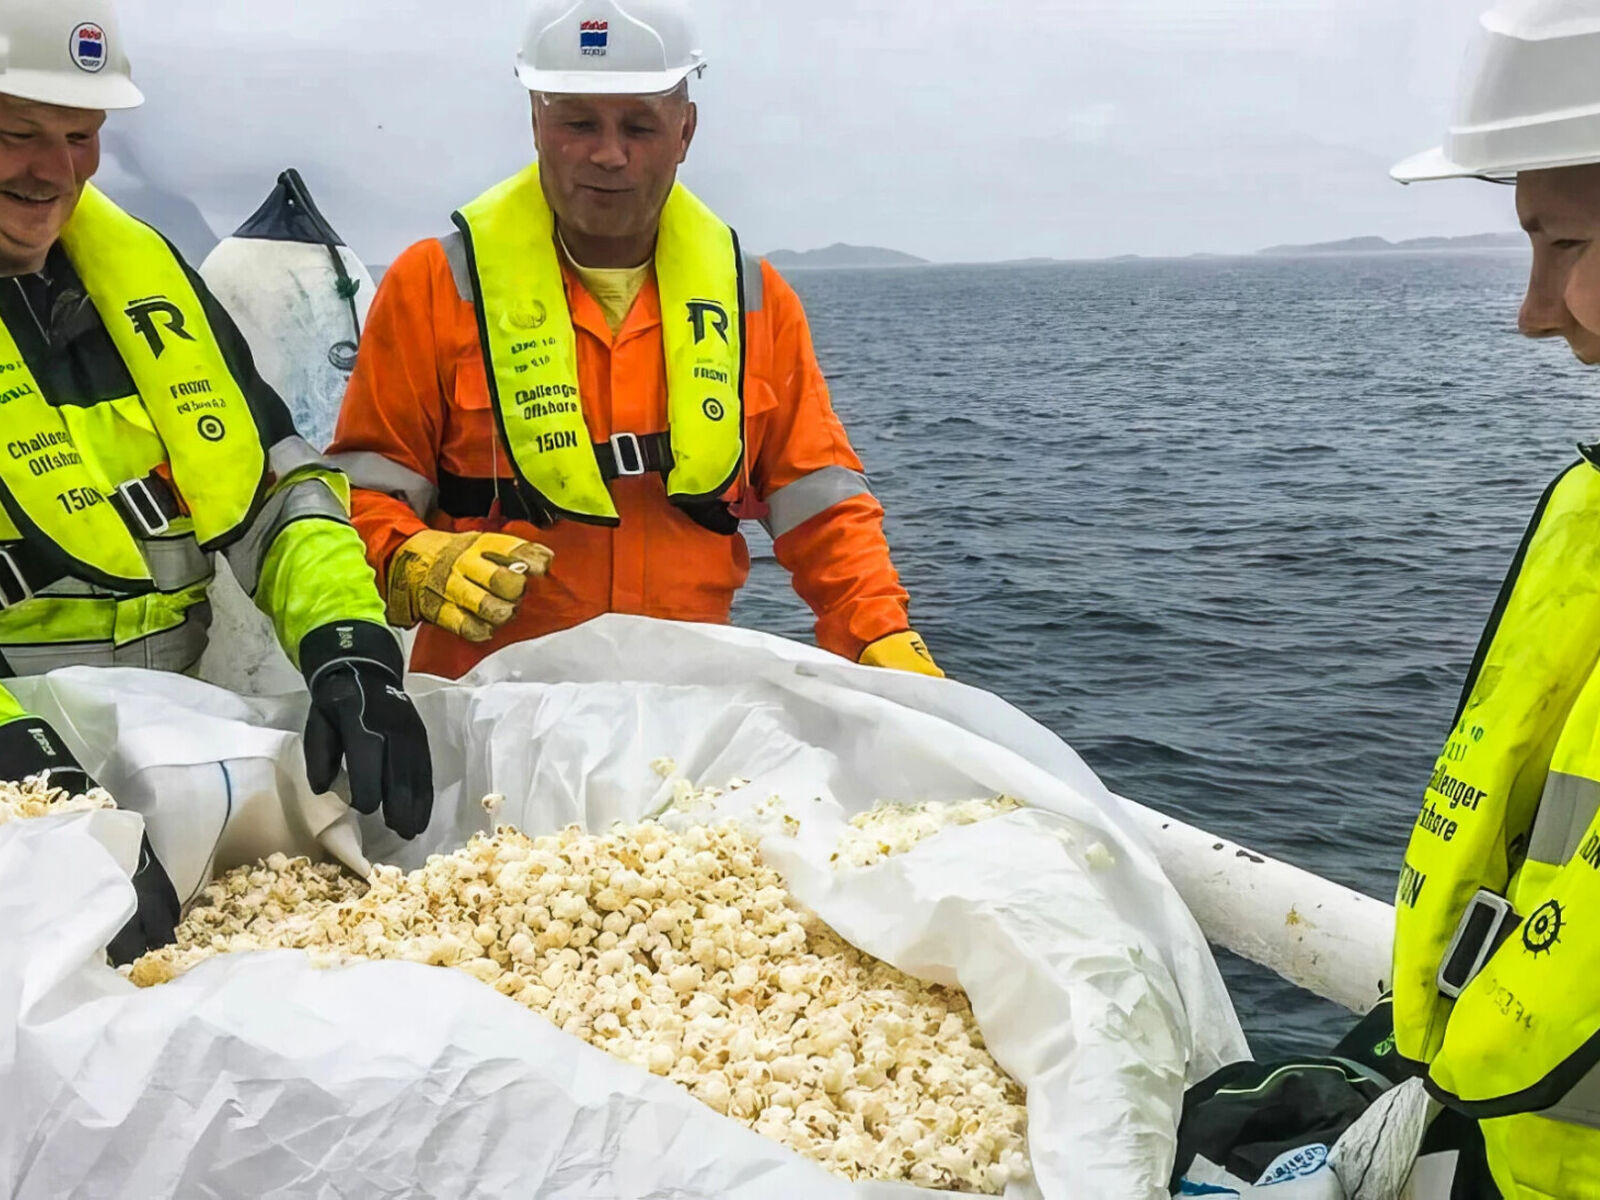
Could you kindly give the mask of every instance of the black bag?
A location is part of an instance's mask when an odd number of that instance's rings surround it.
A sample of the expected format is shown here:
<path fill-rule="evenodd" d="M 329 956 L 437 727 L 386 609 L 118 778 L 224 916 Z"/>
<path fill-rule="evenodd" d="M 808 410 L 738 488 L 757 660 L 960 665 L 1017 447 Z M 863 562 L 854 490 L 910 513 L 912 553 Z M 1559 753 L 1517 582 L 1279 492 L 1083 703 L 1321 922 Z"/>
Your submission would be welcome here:
<path fill-rule="evenodd" d="M 1185 1177 L 1201 1157 L 1240 1180 L 1257 1181 L 1286 1154 L 1320 1145 L 1331 1148 L 1380 1096 L 1412 1075 L 1415 1068 L 1396 1051 L 1391 1002 L 1386 998 L 1326 1057 L 1309 1057 L 1273 1063 L 1233 1063 L 1191 1089 L 1186 1096 L 1179 1130 L 1177 1159 L 1168 1191 L 1178 1196 Z M 1432 1123 L 1422 1146 L 1422 1154 L 1457 1152 L 1459 1156 L 1451 1200 L 1499 1200 L 1500 1194 L 1490 1180 L 1484 1160 L 1482 1140 L 1475 1123 L 1447 1111 Z"/>

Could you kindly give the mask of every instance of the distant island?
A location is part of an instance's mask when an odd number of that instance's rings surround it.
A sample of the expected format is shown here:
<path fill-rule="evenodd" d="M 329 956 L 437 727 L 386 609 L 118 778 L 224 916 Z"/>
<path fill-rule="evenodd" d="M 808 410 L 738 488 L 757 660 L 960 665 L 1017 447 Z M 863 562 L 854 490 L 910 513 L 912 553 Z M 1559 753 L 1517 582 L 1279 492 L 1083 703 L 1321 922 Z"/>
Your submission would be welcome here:
<path fill-rule="evenodd" d="M 787 250 L 775 250 L 764 256 L 775 267 L 782 269 L 897 267 L 928 265 L 928 260 L 890 249 L 878 247 L 855 246 L 838 243 L 823 249 L 799 252 Z"/>
<path fill-rule="evenodd" d="M 1396 252 L 1423 252 L 1522 249 L 1527 247 L 1526 235 L 1519 233 L 1488 233 L 1459 237 L 1426 237 L 1393 242 L 1381 237 L 1369 236 L 1315 244 L 1273 246 L 1257 252 L 1266 256 L 1295 256 L 1325 254 L 1354 254 Z"/>

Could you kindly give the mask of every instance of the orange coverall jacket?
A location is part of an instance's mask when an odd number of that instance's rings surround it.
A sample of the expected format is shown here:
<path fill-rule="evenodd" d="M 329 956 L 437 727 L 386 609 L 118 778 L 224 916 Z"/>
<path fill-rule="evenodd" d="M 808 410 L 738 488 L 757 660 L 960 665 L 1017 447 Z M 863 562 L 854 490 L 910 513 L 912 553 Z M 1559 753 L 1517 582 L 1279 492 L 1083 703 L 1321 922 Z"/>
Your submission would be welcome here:
<path fill-rule="evenodd" d="M 376 293 L 331 449 L 353 479 L 353 520 L 385 592 L 389 559 L 401 544 L 421 530 L 502 531 L 549 546 L 556 553 L 549 577 L 531 582 L 517 617 L 488 644 L 475 645 L 428 624 L 420 628 L 411 665 L 415 670 L 455 679 L 498 648 L 576 625 L 608 612 L 727 624 L 735 591 L 747 581 L 750 557 L 743 537 L 710 533 L 670 503 L 660 474 L 620 478 L 609 485 L 622 522 L 611 528 L 564 521 L 545 529 L 498 515 L 452 515 L 447 511 L 465 479 L 483 485 L 497 477 L 508 495 L 512 473 L 496 432 L 470 281 L 454 235 L 415 244 L 396 260 Z M 818 645 L 855 661 L 868 643 L 909 629 L 908 598 L 892 565 L 882 526 L 883 514 L 829 399 L 800 299 L 770 264 L 747 260 L 746 451 L 744 471 L 727 496 L 742 516 L 766 516 L 778 559 L 815 615 Z M 564 266 L 566 292 L 576 334 L 580 389 L 589 432 L 597 444 L 617 433 L 654 434 L 667 429 L 667 387 L 658 289 L 649 279 L 615 339 L 598 304 Z M 748 287 L 758 268 L 760 287 Z"/>

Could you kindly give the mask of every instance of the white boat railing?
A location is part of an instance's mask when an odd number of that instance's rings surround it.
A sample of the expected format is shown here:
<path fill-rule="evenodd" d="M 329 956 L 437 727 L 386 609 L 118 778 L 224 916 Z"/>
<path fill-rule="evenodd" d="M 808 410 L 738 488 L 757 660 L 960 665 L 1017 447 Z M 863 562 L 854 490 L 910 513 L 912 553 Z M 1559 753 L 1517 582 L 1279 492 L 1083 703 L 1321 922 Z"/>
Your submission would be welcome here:
<path fill-rule="evenodd" d="M 1366 1014 L 1390 986 L 1395 913 L 1392 906 L 1292 865 L 1274 859 L 1127 800 L 1127 807 L 1209 940 L 1239 956 L 1266 967 L 1297 986 L 1356 1013 Z"/>

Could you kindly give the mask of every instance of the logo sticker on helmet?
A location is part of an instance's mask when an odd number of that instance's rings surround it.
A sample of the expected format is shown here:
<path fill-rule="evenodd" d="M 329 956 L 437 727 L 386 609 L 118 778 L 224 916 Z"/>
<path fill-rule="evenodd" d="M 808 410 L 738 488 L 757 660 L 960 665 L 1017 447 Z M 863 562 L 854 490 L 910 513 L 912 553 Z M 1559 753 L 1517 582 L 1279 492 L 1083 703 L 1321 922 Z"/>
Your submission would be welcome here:
<path fill-rule="evenodd" d="M 600 20 L 586 20 L 581 23 L 580 32 L 580 47 L 582 55 L 596 57 L 606 56 L 608 52 L 609 22 Z"/>
<path fill-rule="evenodd" d="M 87 73 L 97 73 L 103 69 L 107 60 L 107 41 L 105 31 L 97 24 L 86 22 L 77 26 L 70 35 L 69 47 L 73 63 Z"/>

